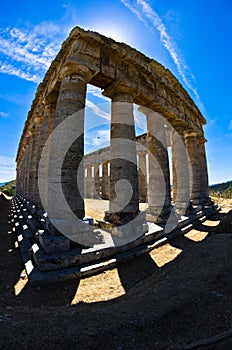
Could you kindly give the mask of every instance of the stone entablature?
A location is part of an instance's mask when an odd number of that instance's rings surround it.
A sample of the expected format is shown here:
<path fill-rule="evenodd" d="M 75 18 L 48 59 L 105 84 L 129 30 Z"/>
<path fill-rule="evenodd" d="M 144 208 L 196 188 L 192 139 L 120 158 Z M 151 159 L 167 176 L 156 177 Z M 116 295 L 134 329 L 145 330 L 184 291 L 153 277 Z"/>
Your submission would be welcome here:
<path fill-rule="evenodd" d="M 116 80 L 131 90 L 133 90 L 133 102 L 139 105 L 153 109 L 157 112 L 159 112 L 169 121 L 173 124 L 177 123 L 182 125 L 186 129 L 195 131 L 200 139 L 204 137 L 202 126 L 206 121 L 193 101 L 178 81 L 169 70 L 165 68 L 159 63 L 147 57 L 141 53 L 125 44 L 116 42 L 97 33 L 90 31 L 85 31 L 81 28 L 75 27 L 64 42 L 60 51 L 52 63 L 38 89 L 26 122 L 20 143 L 16 162 L 20 162 L 23 153 L 23 149 L 27 147 L 28 139 L 28 134 L 34 127 L 35 114 L 41 117 L 47 104 L 56 105 L 61 82 L 65 74 L 74 74 L 81 70 L 90 69 L 92 76 L 89 83 L 105 90 L 110 84 Z"/>

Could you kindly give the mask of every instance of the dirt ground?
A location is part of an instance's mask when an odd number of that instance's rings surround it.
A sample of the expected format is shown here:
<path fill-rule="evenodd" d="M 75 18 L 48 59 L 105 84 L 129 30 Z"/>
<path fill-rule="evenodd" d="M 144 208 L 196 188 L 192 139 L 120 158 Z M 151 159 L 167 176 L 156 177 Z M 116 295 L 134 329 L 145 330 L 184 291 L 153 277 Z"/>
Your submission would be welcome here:
<path fill-rule="evenodd" d="M 177 344 L 185 344 L 229 330 L 232 326 L 232 201 L 220 200 L 221 211 L 202 224 L 198 223 L 187 235 L 177 237 L 169 244 L 154 250 L 150 253 L 127 264 L 122 264 L 115 269 L 81 280 L 75 280 L 36 287 L 29 284 L 23 266 L 15 235 L 9 222 L 8 211 L 10 200 L 0 194 L 0 349 L 113 349 L 117 350 L 138 349 L 175 349 Z M 221 341 L 204 347 L 198 345 L 197 349 L 232 349 L 232 336 Z"/>

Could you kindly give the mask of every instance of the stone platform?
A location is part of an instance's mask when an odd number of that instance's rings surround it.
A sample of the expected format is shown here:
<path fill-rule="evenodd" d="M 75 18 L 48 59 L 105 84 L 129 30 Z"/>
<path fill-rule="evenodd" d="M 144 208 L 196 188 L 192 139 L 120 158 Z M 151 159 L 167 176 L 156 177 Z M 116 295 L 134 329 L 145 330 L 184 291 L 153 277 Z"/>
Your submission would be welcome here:
<path fill-rule="evenodd" d="M 45 213 L 41 210 L 37 210 L 35 206 L 20 196 L 16 196 L 12 201 L 10 212 L 12 224 L 16 232 L 19 245 L 25 267 L 30 283 L 44 283 L 75 278 L 81 278 L 95 274 L 114 267 L 118 264 L 137 257 L 169 241 L 173 236 L 185 233 L 192 229 L 194 222 L 199 221 L 203 222 L 211 215 L 220 209 L 214 204 L 197 211 L 188 217 L 181 217 L 176 228 L 172 231 L 166 234 L 163 226 L 148 222 L 148 231 L 144 233 L 139 234 L 133 239 L 125 243 L 122 238 L 114 236 L 110 230 L 101 228 L 96 224 L 93 229 L 93 234 L 97 243 L 92 247 L 83 246 L 71 241 L 66 237 L 60 234 L 51 224 Z"/>

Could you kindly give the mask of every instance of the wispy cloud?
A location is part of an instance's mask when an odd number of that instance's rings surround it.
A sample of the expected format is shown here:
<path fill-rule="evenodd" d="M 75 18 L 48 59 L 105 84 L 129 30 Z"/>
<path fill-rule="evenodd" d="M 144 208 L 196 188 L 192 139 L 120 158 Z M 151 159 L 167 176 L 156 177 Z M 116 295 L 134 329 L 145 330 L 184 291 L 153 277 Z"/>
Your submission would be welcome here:
<path fill-rule="evenodd" d="M 98 105 L 95 104 L 91 101 L 87 99 L 86 104 L 86 106 L 90 108 L 96 116 L 98 116 L 107 120 L 110 120 L 111 117 L 110 114 L 101 109 Z"/>
<path fill-rule="evenodd" d="M 0 73 L 4 73 L 10 75 L 12 75 L 25 80 L 30 81 L 37 83 L 41 80 L 41 76 L 39 75 L 28 72 L 23 71 L 23 67 L 17 68 L 12 65 L 8 64 L 6 64 L 0 61 Z M 29 70 L 28 68 L 25 69 Z"/>
<path fill-rule="evenodd" d="M 232 130 L 232 120 L 230 120 L 229 127 L 228 126 L 229 130 Z"/>
<path fill-rule="evenodd" d="M 9 115 L 7 115 L 9 114 L 1 111 L 0 112 L 0 118 L 8 118 Z"/>
<path fill-rule="evenodd" d="M 33 27 L 19 28 L 16 27 L 12 28 L 0 28 L 0 73 L 3 73 L 16 76 L 22 79 L 38 83 L 42 78 L 59 49 L 62 42 L 67 35 L 67 30 L 64 26 L 56 24 L 52 22 L 42 22 L 42 23 Z"/>
<path fill-rule="evenodd" d="M 195 79 L 189 68 L 185 62 L 183 57 L 180 51 L 174 41 L 169 35 L 166 27 L 159 16 L 153 8 L 144 0 L 138 0 L 132 5 L 131 1 L 127 0 L 120 0 L 122 4 L 126 6 L 130 11 L 136 15 L 139 20 L 143 22 L 147 26 L 151 26 L 159 32 L 161 44 L 166 48 L 170 55 L 184 84 L 193 94 L 197 104 L 204 110 L 204 107 L 201 101 L 197 90 L 194 86 L 195 82 Z"/>

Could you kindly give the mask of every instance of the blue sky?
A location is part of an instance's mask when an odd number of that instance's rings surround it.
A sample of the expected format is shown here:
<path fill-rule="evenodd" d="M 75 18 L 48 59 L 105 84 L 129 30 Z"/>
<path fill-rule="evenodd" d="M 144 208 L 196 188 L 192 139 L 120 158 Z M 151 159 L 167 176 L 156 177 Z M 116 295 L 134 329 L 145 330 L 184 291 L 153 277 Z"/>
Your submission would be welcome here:
<path fill-rule="evenodd" d="M 97 31 L 105 35 L 126 43 L 161 63 L 173 73 L 189 93 L 207 120 L 207 124 L 204 129 L 208 142 L 206 146 L 208 161 L 210 184 L 232 180 L 232 105 L 231 100 L 232 90 L 231 86 L 232 76 L 231 64 L 232 60 L 232 4 L 230 0 L 222 0 L 218 2 L 195 0 L 165 0 L 104 0 L 48 1 L 42 0 L 16 1 L 2 2 L 0 16 L 0 173 L 0 182 L 7 181 L 15 178 L 15 159 L 18 145 L 25 121 L 38 85 L 59 49 L 62 42 L 75 25 Z M 88 109 L 86 127 L 89 131 L 86 138 L 86 150 L 89 151 L 107 144 L 109 119 L 109 105 L 106 99 L 102 99 L 98 90 L 89 86 L 87 103 Z M 136 120 L 137 127 L 142 126 L 144 121 L 138 114 Z M 95 131 L 93 120 L 103 125 Z"/>

